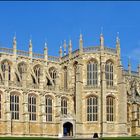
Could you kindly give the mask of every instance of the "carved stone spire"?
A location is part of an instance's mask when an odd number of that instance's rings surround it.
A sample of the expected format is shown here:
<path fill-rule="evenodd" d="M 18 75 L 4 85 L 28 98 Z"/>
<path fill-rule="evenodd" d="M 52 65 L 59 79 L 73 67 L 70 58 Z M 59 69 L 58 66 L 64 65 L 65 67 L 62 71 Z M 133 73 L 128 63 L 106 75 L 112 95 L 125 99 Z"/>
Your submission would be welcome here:
<path fill-rule="evenodd" d="M 13 48 L 16 49 L 17 42 L 16 41 L 16 36 L 14 36 L 13 39 Z"/>
<path fill-rule="evenodd" d="M 32 59 L 32 40 L 30 38 L 29 43 L 29 55 Z"/>
<path fill-rule="evenodd" d="M 79 49 L 81 55 L 83 52 L 83 41 L 82 34 L 80 34 L 79 43 Z"/>
<path fill-rule="evenodd" d="M 130 56 L 128 59 L 128 73 L 131 74 L 131 67 Z"/>
<path fill-rule="evenodd" d="M 119 32 L 117 32 L 116 43 L 116 53 L 117 51 L 118 61 L 121 66 L 122 65 L 121 62 L 121 54 L 120 43 Z"/>
<path fill-rule="evenodd" d="M 48 50 L 47 43 L 45 41 L 44 53 L 44 59 L 47 60 L 48 58 Z"/>
<path fill-rule="evenodd" d="M 64 57 L 66 54 L 66 40 L 64 40 L 64 45 L 63 43 L 64 51 Z"/>
<path fill-rule="evenodd" d="M 100 35 L 100 47 L 102 51 L 104 48 L 104 38 L 102 32 Z"/>
<path fill-rule="evenodd" d="M 62 46 L 60 46 L 59 53 L 60 58 L 62 58 Z"/>
<path fill-rule="evenodd" d="M 13 53 L 16 60 L 17 47 L 16 36 L 14 36 L 13 39 Z"/>
<path fill-rule="evenodd" d="M 71 58 L 72 50 L 72 42 L 73 41 L 69 40 L 69 48 L 68 46 L 69 51 L 69 55 Z"/>

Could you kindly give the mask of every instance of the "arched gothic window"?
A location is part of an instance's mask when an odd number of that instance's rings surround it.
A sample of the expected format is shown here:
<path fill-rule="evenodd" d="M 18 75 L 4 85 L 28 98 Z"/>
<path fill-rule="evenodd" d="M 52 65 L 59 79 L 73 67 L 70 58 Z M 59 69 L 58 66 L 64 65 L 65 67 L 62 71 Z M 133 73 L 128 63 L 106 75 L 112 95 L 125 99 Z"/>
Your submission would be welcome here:
<path fill-rule="evenodd" d="M 97 97 L 93 96 L 88 98 L 87 99 L 87 121 L 97 121 L 98 119 L 98 102 Z"/>
<path fill-rule="evenodd" d="M 61 98 L 61 113 L 67 115 L 67 99 L 65 98 Z"/>
<path fill-rule="evenodd" d="M 21 79 L 23 78 L 23 74 L 27 69 L 26 64 L 22 63 L 21 62 L 18 66 L 18 69 Z"/>
<path fill-rule="evenodd" d="M 34 67 L 34 72 L 36 76 L 37 82 L 40 83 L 40 79 L 41 69 L 38 65 Z"/>
<path fill-rule="evenodd" d="M 54 84 L 56 84 L 56 79 L 57 73 L 55 68 L 50 68 L 49 71 L 49 73 L 51 77 Z"/>
<path fill-rule="evenodd" d="M 0 120 L 1 118 L 1 114 L 2 116 L 1 109 L 1 104 L 2 100 L 1 97 L 1 93 L 0 95 Z"/>
<path fill-rule="evenodd" d="M 64 89 L 67 89 L 67 67 L 64 67 Z"/>
<path fill-rule="evenodd" d="M 8 79 L 10 82 L 11 78 L 11 69 L 10 65 L 8 61 L 4 61 L 3 63 L 2 61 L 1 67 L 3 74 L 4 80 L 5 78 L 6 74 L 5 76 L 6 73 L 5 73 L 7 69 L 8 73 Z"/>
<path fill-rule="evenodd" d="M 113 70 L 114 72 L 113 67 L 113 63 L 110 61 L 108 61 L 105 66 L 105 69 L 106 81 L 107 86 L 113 86 Z"/>
<path fill-rule="evenodd" d="M 36 99 L 35 95 L 29 95 L 28 98 L 28 108 L 29 116 L 29 120 L 34 121 L 36 120 Z"/>
<path fill-rule="evenodd" d="M 98 65 L 96 61 L 90 61 L 87 65 L 87 85 L 91 85 L 91 86 L 99 84 L 98 83 Z"/>
<path fill-rule="evenodd" d="M 45 100 L 45 104 L 46 108 L 45 106 L 46 117 L 46 121 L 52 121 L 52 98 L 47 96 L 46 96 Z"/>
<path fill-rule="evenodd" d="M 10 108 L 11 114 L 11 118 L 15 120 L 19 120 L 19 96 L 17 95 L 10 95 Z"/>
<path fill-rule="evenodd" d="M 115 99 L 113 97 L 109 96 L 106 98 L 106 105 L 107 117 L 107 121 L 112 121 L 110 122 L 114 121 L 114 113 L 115 109 L 114 111 Z"/>

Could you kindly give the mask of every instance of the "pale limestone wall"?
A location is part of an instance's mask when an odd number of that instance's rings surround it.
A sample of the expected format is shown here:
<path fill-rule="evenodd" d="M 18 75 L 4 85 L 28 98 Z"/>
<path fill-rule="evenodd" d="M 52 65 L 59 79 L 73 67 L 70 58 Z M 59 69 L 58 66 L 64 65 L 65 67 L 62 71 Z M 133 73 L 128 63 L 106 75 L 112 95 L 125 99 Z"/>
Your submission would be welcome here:
<path fill-rule="evenodd" d="M 5 122 L 4 122 L 0 120 L 0 134 L 3 135 L 5 134 L 5 128 L 6 130 Z"/>
<path fill-rule="evenodd" d="M 0 89 L 2 92 L 2 102 L 3 106 L 2 111 L 2 118 L 0 121 L 0 134 L 14 135 L 49 136 L 58 137 L 59 135 L 63 136 L 63 124 L 66 122 L 71 122 L 73 125 L 73 132 L 74 136 L 79 137 L 92 137 L 95 132 L 103 136 L 115 136 L 130 135 L 136 132 L 139 135 L 139 128 L 129 130 L 131 131 L 127 133 L 127 98 L 126 89 L 130 88 L 128 83 L 125 85 L 124 79 L 123 70 L 120 65 L 120 56 L 117 54 L 106 52 L 89 52 L 78 55 L 73 58 L 69 56 L 68 60 L 61 60 L 61 63 L 57 62 L 47 61 L 43 59 L 34 59 L 28 58 L 24 56 L 18 56 L 15 62 L 15 57 L 9 54 L 3 54 L 0 58 L 0 62 L 6 59 L 11 63 L 12 78 L 11 76 L 12 83 L 16 81 L 15 73 L 17 66 L 20 62 L 25 62 L 27 65 L 27 70 L 25 83 L 23 84 L 24 88 L 16 86 L 18 85 L 6 86 L 0 85 Z M 87 114 L 86 100 L 90 95 L 94 95 L 98 97 L 98 122 L 88 122 L 86 112 Z M 87 85 L 87 64 L 91 59 L 95 59 L 98 63 L 98 86 L 89 88 Z M 20 99 L 20 117 L 19 121 L 11 121 L 10 108 L 10 102 L 9 100 L 12 93 L 19 95 Z M 28 105 L 28 94 L 35 94 L 37 98 L 37 120 L 34 122 L 29 122 Z M 58 77 L 55 91 L 52 89 L 44 89 L 43 84 L 47 83 L 46 79 L 47 73 L 50 67 L 56 68 L 58 73 Z M 113 88 L 106 88 L 105 73 L 104 69 L 105 64 L 108 60 L 112 61 L 114 65 L 114 84 Z M 109 94 L 115 98 L 115 106 L 114 121 L 111 123 L 106 121 L 106 98 Z M 51 96 L 53 100 L 53 122 L 49 123 L 45 121 L 45 96 L 47 95 Z M 41 77 L 41 83 L 37 89 L 30 86 L 32 83 L 32 71 L 34 66 L 39 64 L 43 70 Z M 61 115 L 61 97 L 66 97 L 68 100 L 68 115 L 65 117 Z M 68 70 L 68 75 L 67 79 L 68 83 L 68 89 L 64 90 L 64 66 L 67 66 Z M 76 73 L 76 88 L 75 86 L 75 78 L 73 64 L 78 61 L 78 69 Z M 76 115 L 74 109 L 74 93 L 76 97 Z M 138 80 L 140 78 L 135 78 Z M 75 92 L 75 88 L 76 90 L 76 95 Z M 100 82 L 103 81 L 103 83 Z"/>

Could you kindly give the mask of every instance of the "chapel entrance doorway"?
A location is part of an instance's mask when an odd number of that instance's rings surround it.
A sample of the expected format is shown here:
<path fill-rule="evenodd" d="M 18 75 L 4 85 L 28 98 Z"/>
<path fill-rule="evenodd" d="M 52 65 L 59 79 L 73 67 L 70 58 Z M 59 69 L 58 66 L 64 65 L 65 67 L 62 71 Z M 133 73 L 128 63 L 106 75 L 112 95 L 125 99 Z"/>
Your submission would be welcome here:
<path fill-rule="evenodd" d="M 63 136 L 73 136 L 73 124 L 69 122 L 67 122 L 63 124 Z"/>

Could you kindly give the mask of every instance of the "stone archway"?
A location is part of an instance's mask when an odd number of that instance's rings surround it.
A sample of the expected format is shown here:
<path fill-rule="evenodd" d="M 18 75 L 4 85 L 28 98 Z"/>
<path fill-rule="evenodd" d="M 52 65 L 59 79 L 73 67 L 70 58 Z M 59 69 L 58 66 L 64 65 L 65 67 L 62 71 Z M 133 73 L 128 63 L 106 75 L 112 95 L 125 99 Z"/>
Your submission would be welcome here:
<path fill-rule="evenodd" d="M 73 124 L 69 122 L 67 122 L 63 124 L 63 136 L 73 136 Z"/>

